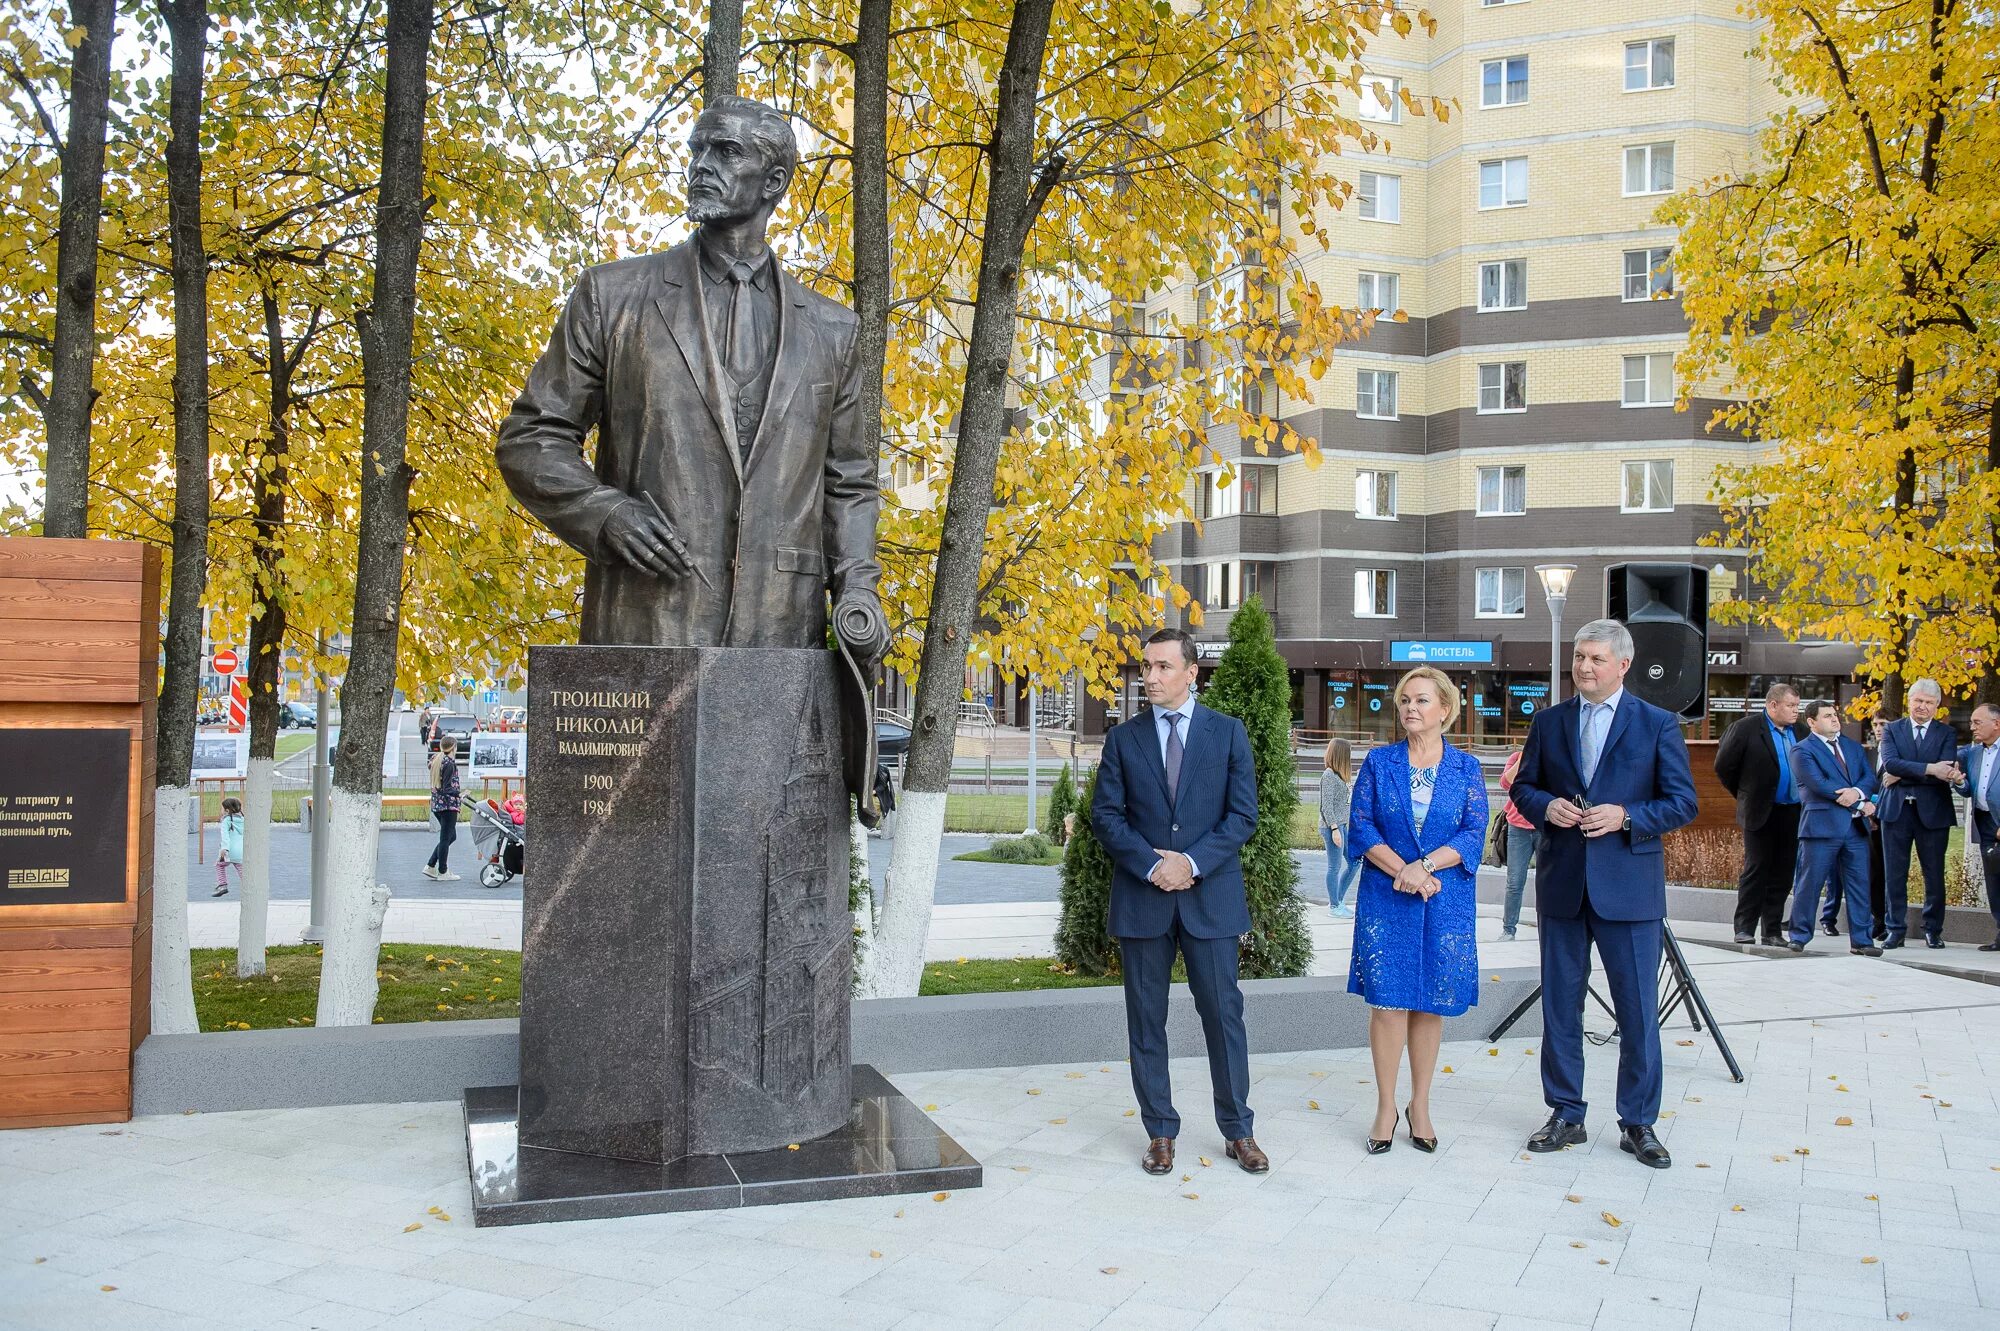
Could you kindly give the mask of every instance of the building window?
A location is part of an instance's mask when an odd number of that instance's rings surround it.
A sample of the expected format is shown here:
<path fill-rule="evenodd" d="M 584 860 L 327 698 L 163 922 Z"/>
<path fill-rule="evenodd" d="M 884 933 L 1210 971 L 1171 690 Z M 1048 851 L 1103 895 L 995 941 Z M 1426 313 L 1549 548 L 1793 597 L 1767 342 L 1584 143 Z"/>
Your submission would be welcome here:
<path fill-rule="evenodd" d="M 1528 201 L 1528 159 L 1524 156 L 1481 162 L 1479 168 L 1479 208 L 1485 210 L 1526 205 Z"/>
<path fill-rule="evenodd" d="M 1479 366 L 1479 398 L 1478 413 L 1485 414 L 1525 411 L 1526 364 L 1523 360 Z"/>
<path fill-rule="evenodd" d="M 1262 417 L 1276 412 L 1278 405 L 1277 385 L 1274 371 L 1269 369 L 1256 372 L 1246 370 L 1242 383 L 1240 404 L 1243 411 L 1251 416 Z"/>
<path fill-rule="evenodd" d="M 1485 61 L 1481 65 L 1481 106 L 1487 108 L 1523 104 L 1528 98 L 1528 56 L 1515 56 Z"/>
<path fill-rule="evenodd" d="M 1400 176 L 1363 171 L 1359 175 L 1358 195 L 1359 199 L 1359 215 L 1362 219 L 1389 222 L 1400 222 Z"/>
<path fill-rule="evenodd" d="M 1623 375 L 1622 406 L 1627 407 L 1663 407 L 1672 405 L 1674 392 L 1671 352 L 1623 356 Z"/>
<path fill-rule="evenodd" d="M 1496 568 L 1480 568 L 1476 570 L 1476 616 L 1483 618 L 1516 618 L 1525 616 L 1525 567 L 1500 567 Z"/>
<path fill-rule="evenodd" d="M 1381 419 L 1395 419 L 1397 415 L 1397 371 L 1361 370 L 1357 376 L 1357 415 L 1364 418 Z"/>
<path fill-rule="evenodd" d="M 1236 488 L 1240 490 L 1240 505 L 1242 513 L 1258 515 L 1276 514 L 1277 508 L 1278 469 L 1275 465 L 1240 463 L 1236 467 L 1237 477 Z"/>
<path fill-rule="evenodd" d="M 1277 594 L 1275 564 L 1244 561 L 1240 565 L 1240 599 L 1245 602 L 1253 596 L 1259 597 L 1267 610 L 1273 609 Z"/>
<path fill-rule="evenodd" d="M 1355 615 L 1364 618 L 1389 618 L 1395 615 L 1396 572 L 1392 569 L 1358 569 L 1355 574 Z"/>
<path fill-rule="evenodd" d="M 1673 511 L 1673 461 L 1667 460 L 1626 461 L 1622 467 L 1622 488 L 1621 511 L 1631 513 L 1652 513 Z"/>
<path fill-rule="evenodd" d="M 1626 303 L 1673 295 L 1672 250 L 1666 246 L 1623 252 L 1623 299 Z"/>
<path fill-rule="evenodd" d="M 1377 520 L 1394 520 L 1397 516 L 1397 472 L 1387 470 L 1362 470 L 1357 472 L 1355 486 L 1355 513 L 1358 518 Z"/>
<path fill-rule="evenodd" d="M 1631 196 L 1667 193 L 1674 189 L 1675 146 L 1672 141 L 1629 146 L 1624 151 L 1624 195 Z"/>
<path fill-rule="evenodd" d="M 1525 465 L 1480 467 L 1477 471 L 1477 516 L 1521 515 L 1525 513 Z"/>
<path fill-rule="evenodd" d="M 1479 264 L 1478 309 L 1484 311 L 1518 310 L 1526 308 L 1526 262 L 1523 258 Z"/>
<path fill-rule="evenodd" d="M 1630 92 L 1669 88 L 1675 85 L 1675 42 L 1673 38 L 1656 38 L 1625 44 L 1625 91 Z"/>
<path fill-rule="evenodd" d="M 1231 609 L 1239 603 L 1238 586 L 1240 561 L 1224 561 L 1204 565 L 1202 604 L 1207 608 L 1221 610 Z"/>
<path fill-rule="evenodd" d="M 1399 275 L 1394 273 L 1364 271 L 1359 274 L 1358 287 L 1358 308 L 1391 313 L 1401 308 Z"/>
<path fill-rule="evenodd" d="M 1400 120 L 1399 107 L 1400 79 L 1386 76 L 1364 75 L 1358 109 L 1359 118 L 1366 121 L 1394 123 Z"/>

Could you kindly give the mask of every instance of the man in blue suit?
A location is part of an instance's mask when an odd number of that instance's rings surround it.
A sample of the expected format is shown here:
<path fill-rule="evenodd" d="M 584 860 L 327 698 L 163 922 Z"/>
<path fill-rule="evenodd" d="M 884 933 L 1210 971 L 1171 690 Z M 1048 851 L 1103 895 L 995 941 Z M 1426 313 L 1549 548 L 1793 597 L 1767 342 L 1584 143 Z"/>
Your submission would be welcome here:
<path fill-rule="evenodd" d="M 1142 677 L 1150 708 L 1107 733 L 1091 813 L 1092 824 L 1114 865 L 1107 931 L 1120 943 L 1132 1080 L 1149 1143 L 1141 1165 L 1151 1175 L 1171 1173 L 1180 1121 L 1171 1100 L 1166 1029 L 1172 965 L 1177 951 L 1182 955 L 1208 1051 L 1216 1119 L 1229 1155 L 1248 1173 L 1267 1173 L 1269 1161 L 1252 1136 L 1247 1040 L 1238 977 L 1239 938 L 1251 928 L 1238 852 L 1257 826 L 1256 782 L 1247 733 L 1241 721 L 1196 704 L 1190 693 L 1197 674 L 1195 643 L 1183 630 L 1162 629 L 1144 646 Z"/>
<path fill-rule="evenodd" d="M 1790 757 L 1793 779 L 1804 800 L 1798 827 L 1800 848 L 1793 888 L 1788 948 L 1802 953 L 1811 938 L 1820 885 L 1832 879 L 1846 895 L 1851 954 L 1880 957 L 1881 949 L 1871 944 L 1873 924 L 1869 900 L 1869 840 L 1866 821 L 1875 814 L 1880 785 L 1861 746 L 1842 735 L 1839 709 L 1833 702 L 1814 700 L 1802 710 L 1811 735 L 1794 746 Z"/>
<path fill-rule="evenodd" d="M 1620 1035 L 1617 1105 L 1621 1148 L 1652 1168 L 1669 1168 L 1672 1158 L 1655 1133 L 1663 1082 L 1659 1035 L 1658 982 L 1666 907 L 1663 834 L 1691 823 L 1698 808 L 1686 745 L 1675 715 L 1627 693 L 1622 685 L 1634 655 L 1631 635 L 1620 622 L 1603 618 L 1585 625 L 1575 636 L 1572 663 L 1575 696 L 1534 716 L 1512 793 L 1515 807 L 1543 832 L 1538 851 L 1537 909 L 1541 950 L 1543 1034 L 1541 1068 L 1550 1118 L 1527 1142 L 1530 1152 L 1550 1152 L 1586 1142 L 1582 1014 L 1594 941 L 1605 970 Z"/>
<path fill-rule="evenodd" d="M 1880 758 L 1884 790 L 1880 808 L 1885 865 L 1887 908 L 1885 948 L 1902 948 L 1908 924 L 1908 875 L 1913 846 L 1926 884 L 1922 917 L 1926 945 L 1934 949 L 1944 948 L 1945 892 L 1944 870 L 1950 829 L 1956 820 L 1950 792 L 1962 778 L 1955 760 L 1959 749 L 1952 729 L 1935 716 L 1943 699 L 1937 682 L 1926 678 L 1911 684 L 1907 697 L 1908 715 L 1892 723 L 1884 733 Z"/>
<path fill-rule="evenodd" d="M 1960 749 L 1958 763 L 1965 776 L 1957 792 L 1970 800 L 1973 834 L 1982 868 L 1988 906 L 1995 919 L 1996 935 L 1994 942 L 1980 945 L 1980 951 L 2000 951 L 2000 706 L 1982 702 L 1971 713 L 1970 725 L 1974 742 Z"/>

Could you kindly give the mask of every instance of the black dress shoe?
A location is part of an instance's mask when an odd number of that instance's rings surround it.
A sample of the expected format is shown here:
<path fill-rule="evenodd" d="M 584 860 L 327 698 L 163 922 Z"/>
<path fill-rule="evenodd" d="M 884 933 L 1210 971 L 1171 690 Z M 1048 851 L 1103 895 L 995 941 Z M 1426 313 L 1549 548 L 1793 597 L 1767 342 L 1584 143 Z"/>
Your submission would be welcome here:
<path fill-rule="evenodd" d="M 1734 934 L 1734 942 L 1738 944 L 1750 944 L 1754 943 L 1755 939 L 1753 934 L 1739 931 Z"/>
<path fill-rule="evenodd" d="M 2000 937 L 1996 937 L 1995 942 L 1980 945 L 1977 950 L 1984 952 L 2000 952 Z"/>
<path fill-rule="evenodd" d="M 1836 937 L 1840 934 L 1837 924 L 1831 921 L 1826 921 L 1822 923 L 1822 929 L 1825 935 L 1831 937 Z"/>
<path fill-rule="evenodd" d="M 1788 946 L 1788 941 L 1784 938 L 1774 935 L 1772 936 L 1767 936 L 1762 940 L 1761 945 L 1766 947 L 1779 948 Z"/>
<path fill-rule="evenodd" d="M 1584 1124 L 1567 1122 L 1553 1112 L 1546 1123 L 1529 1138 L 1526 1144 L 1528 1150 L 1537 1153 L 1547 1153 L 1583 1144 L 1588 1140 Z"/>
<path fill-rule="evenodd" d="M 1864 956 L 1879 957 L 1883 955 L 1882 949 L 1878 946 L 1866 945 L 1856 945 L 1850 947 L 1850 954 Z"/>
<path fill-rule="evenodd" d="M 1790 952 L 1801 954 L 1805 952 L 1806 946 L 1805 942 L 1792 941 L 1785 945 Z"/>
<path fill-rule="evenodd" d="M 1900 937 L 1886 938 L 1880 945 L 1885 950 L 1901 949 L 1904 945 L 1904 939 Z"/>
<path fill-rule="evenodd" d="M 1929 949 L 1944 949 L 1945 943 L 1941 935 L 1934 934 L 1926 935 L 1926 944 Z"/>
<path fill-rule="evenodd" d="M 1671 1166 L 1671 1155 L 1659 1140 L 1651 1126 L 1625 1127 L 1621 1132 L 1620 1148 L 1634 1155 L 1643 1164 L 1656 1169 L 1665 1169 Z"/>

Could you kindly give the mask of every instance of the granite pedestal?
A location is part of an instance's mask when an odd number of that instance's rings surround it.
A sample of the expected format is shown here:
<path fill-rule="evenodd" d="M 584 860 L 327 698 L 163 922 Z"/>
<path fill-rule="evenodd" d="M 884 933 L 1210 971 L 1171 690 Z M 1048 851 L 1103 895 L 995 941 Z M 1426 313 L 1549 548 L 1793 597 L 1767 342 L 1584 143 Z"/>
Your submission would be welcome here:
<path fill-rule="evenodd" d="M 524 891 L 519 1085 L 466 1091 L 469 1165 L 482 1223 L 508 1223 L 977 1185 L 978 1165 L 869 1069 L 860 1087 L 850 1063 L 852 920 L 848 905 L 849 801 L 841 774 L 837 657 L 830 651 L 586 645 L 530 649 L 527 785 L 535 868 Z"/>

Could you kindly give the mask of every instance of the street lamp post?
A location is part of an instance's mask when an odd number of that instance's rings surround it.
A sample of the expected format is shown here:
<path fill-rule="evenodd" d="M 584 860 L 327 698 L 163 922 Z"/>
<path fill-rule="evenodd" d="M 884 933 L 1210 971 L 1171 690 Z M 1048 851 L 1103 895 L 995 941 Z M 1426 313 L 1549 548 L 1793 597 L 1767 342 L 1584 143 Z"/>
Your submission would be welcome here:
<path fill-rule="evenodd" d="M 1538 564 L 1535 569 L 1542 584 L 1551 617 L 1550 707 L 1556 705 L 1561 697 L 1562 656 L 1561 651 L 1563 613 L 1570 584 L 1577 570 L 1574 564 Z"/>

